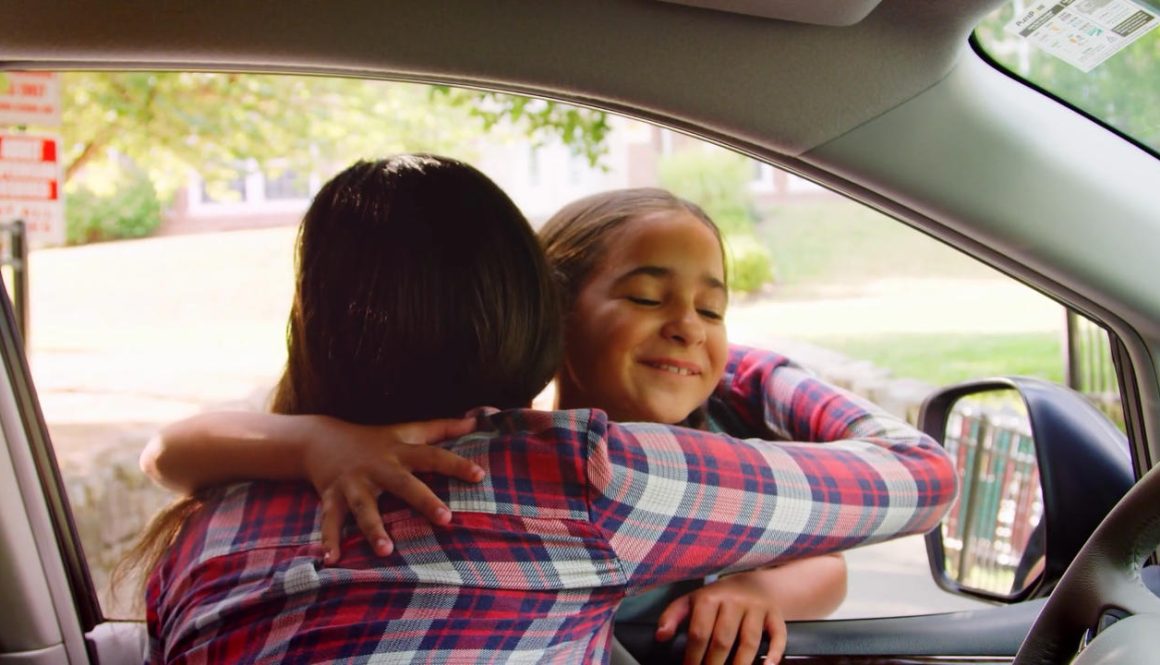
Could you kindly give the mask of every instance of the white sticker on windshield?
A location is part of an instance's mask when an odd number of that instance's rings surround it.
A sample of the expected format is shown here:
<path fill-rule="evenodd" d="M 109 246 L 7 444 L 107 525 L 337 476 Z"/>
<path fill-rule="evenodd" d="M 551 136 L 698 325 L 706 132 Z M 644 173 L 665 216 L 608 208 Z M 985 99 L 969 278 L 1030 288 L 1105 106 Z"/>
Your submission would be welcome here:
<path fill-rule="evenodd" d="M 1157 12 L 1140 6 L 1130 0 L 1042 0 L 1028 3 L 1023 13 L 1008 24 L 1005 29 L 1026 39 L 1038 48 L 1059 58 L 1085 72 L 1089 71 L 1138 39 L 1160 23 Z"/>

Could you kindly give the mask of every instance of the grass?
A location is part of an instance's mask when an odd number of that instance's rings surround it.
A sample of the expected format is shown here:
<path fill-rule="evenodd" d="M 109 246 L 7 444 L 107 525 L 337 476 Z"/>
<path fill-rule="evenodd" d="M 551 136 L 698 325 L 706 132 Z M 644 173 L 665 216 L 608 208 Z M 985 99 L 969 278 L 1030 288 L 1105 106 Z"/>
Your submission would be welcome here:
<path fill-rule="evenodd" d="M 785 294 L 810 296 L 828 290 L 856 292 L 866 284 L 881 279 L 934 278 L 1008 279 L 993 269 L 932 238 L 868 208 L 849 201 L 835 199 L 776 206 L 767 210 L 757 228 L 758 236 L 766 242 L 774 259 L 774 269 L 779 289 Z M 993 375 L 1027 375 L 1063 382 L 1064 360 L 1061 336 L 1047 332 L 989 334 L 872 334 L 853 336 L 824 335 L 804 340 L 890 370 L 897 377 L 916 378 L 938 386 Z"/>
<path fill-rule="evenodd" d="M 773 256 L 776 279 L 779 285 L 792 286 L 828 285 L 863 282 L 874 279 L 908 277 L 948 277 L 993 278 L 999 275 L 996 271 L 924 234 L 859 204 L 841 200 L 775 206 L 765 211 L 756 232 L 767 244 Z"/>
<path fill-rule="evenodd" d="M 1023 334 L 969 335 L 903 334 L 850 337 L 823 336 L 804 340 L 852 357 L 865 360 L 892 371 L 895 376 L 918 379 L 939 386 L 967 380 L 997 375 L 1014 375 L 1033 376 L 1060 383 L 1064 380 L 1062 341 L 1059 336 L 1049 333 L 1028 333 Z"/>

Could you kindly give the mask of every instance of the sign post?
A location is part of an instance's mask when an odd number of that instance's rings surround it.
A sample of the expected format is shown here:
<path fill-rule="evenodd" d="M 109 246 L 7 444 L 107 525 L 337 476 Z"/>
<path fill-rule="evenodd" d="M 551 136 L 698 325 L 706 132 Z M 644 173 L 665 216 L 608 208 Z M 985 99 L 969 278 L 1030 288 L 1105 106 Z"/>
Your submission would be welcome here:
<path fill-rule="evenodd" d="M 27 346 L 29 321 L 28 254 L 30 246 L 61 245 L 66 237 L 61 188 L 62 180 L 59 159 L 61 141 L 56 136 L 41 136 L 25 133 L 26 127 L 55 127 L 61 123 L 60 77 L 54 72 L 0 72 L 0 128 L 11 126 L 16 132 L 0 131 L 0 232 L 8 237 L 1 263 L 11 267 L 14 292 L 12 300 L 21 334 Z"/>

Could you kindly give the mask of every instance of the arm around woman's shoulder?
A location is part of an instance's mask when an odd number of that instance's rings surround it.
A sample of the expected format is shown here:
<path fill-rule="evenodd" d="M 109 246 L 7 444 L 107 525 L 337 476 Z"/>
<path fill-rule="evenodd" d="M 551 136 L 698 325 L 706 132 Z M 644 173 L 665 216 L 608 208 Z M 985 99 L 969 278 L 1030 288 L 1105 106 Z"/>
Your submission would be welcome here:
<path fill-rule="evenodd" d="M 715 411 L 727 411 L 733 422 L 743 423 L 744 432 L 726 427 L 730 434 L 769 439 L 823 443 L 845 439 L 874 436 L 888 438 L 898 438 L 900 442 L 908 443 L 923 435 L 903 420 L 863 398 L 818 377 L 786 356 L 767 350 L 731 344 L 726 372 L 710 400 Z"/>
<path fill-rule="evenodd" d="M 825 445 L 795 441 L 742 440 L 722 435 L 663 425 L 609 423 L 602 412 L 596 411 L 590 422 L 589 450 L 590 508 L 593 521 L 605 531 L 632 584 L 648 585 L 728 570 L 743 570 L 831 552 L 929 530 L 939 522 L 956 495 L 956 480 L 950 457 L 932 440 L 901 422 L 906 433 L 862 426 L 856 421 L 843 431 L 853 436 L 831 440 Z M 821 406 L 838 409 L 837 419 L 847 403 Z"/>
<path fill-rule="evenodd" d="M 200 414 L 165 426 L 150 440 L 140 457 L 140 467 L 152 480 L 167 488 L 187 495 L 211 485 L 248 479 L 303 479 L 307 476 L 304 464 L 306 447 L 311 439 L 316 436 L 320 418 L 312 416 L 287 416 L 245 411 L 220 411 Z"/>

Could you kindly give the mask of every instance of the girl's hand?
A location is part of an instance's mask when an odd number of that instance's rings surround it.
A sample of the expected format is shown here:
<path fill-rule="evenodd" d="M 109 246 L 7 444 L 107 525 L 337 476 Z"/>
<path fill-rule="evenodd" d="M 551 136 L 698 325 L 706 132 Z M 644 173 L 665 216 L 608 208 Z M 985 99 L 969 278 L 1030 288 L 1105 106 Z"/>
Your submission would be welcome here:
<path fill-rule="evenodd" d="M 318 431 L 312 434 L 303 459 L 307 476 L 322 498 L 321 530 L 325 564 L 335 564 L 341 556 L 339 544 L 342 524 L 352 511 L 359 527 L 378 555 L 385 556 L 393 552 L 393 543 L 384 529 L 377 501 L 379 494 L 386 491 L 398 497 L 436 524 L 446 524 L 451 516 L 449 508 L 413 472 L 434 472 L 469 482 L 480 482 L 485 472 L 477 465 L 451 452 L 429 444 L 464 435 L 476 429 L 473 418 L 437 420 L 386 426 L 361 426 L 326 417 L 318 417 Z"/>
<path fill-rule="evenodd" d="M 763 633 L 768 633 L 770 647 L 765 661 L 769 663 L 778 663 L 784 651 L 786 642 L 786 625 L 775 599 L 746 578 L 759 572 L 729 576 L 673 601 L 660 615 L 656 636 L 659 641 L 667 641 L 674 636 L 680 624 L 688 617 L 688 639 L 684 661 L 685 665 L 704 663 L 719 665 L 724 663 L 735 641 L 738 647 L 733 664 L 752 663 L 757 654 Z"/>

